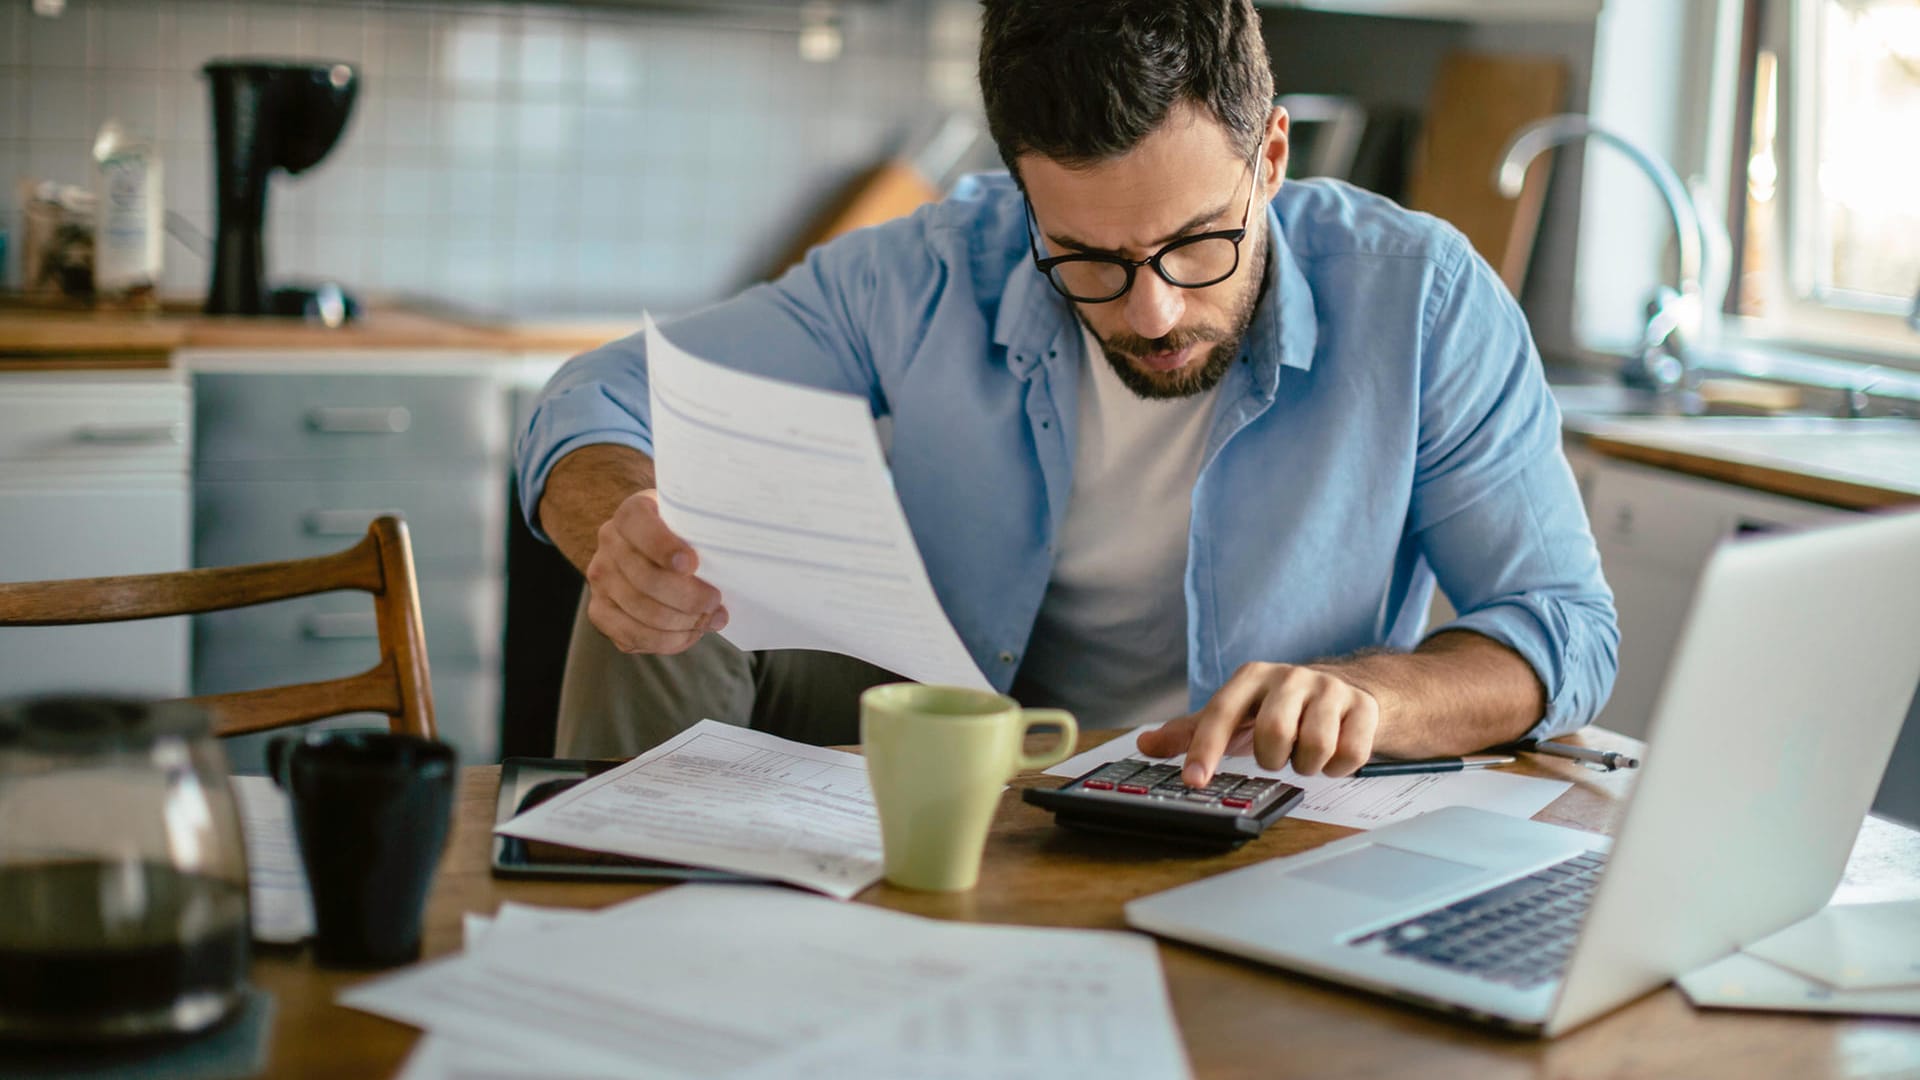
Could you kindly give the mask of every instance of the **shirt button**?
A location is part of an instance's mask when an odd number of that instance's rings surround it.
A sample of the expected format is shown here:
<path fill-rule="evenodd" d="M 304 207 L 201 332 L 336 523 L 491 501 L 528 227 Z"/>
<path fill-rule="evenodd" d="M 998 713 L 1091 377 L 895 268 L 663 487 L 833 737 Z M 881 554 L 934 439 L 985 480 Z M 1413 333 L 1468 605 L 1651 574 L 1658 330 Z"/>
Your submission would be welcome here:
<path fill-rule="evenodd" d="M 1015 661 L 1015 657 L 1012 652 L 1003 650 L 998 655 L 998 660 L 1004 664 L 1010 664 Z"/>

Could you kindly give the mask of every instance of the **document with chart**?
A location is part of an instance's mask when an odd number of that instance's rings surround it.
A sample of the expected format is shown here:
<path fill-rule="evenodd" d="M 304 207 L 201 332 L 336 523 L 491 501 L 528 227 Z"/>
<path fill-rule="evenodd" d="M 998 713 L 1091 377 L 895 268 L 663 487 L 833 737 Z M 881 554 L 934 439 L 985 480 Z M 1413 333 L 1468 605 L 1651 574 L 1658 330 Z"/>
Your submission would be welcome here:
<path fill-rule="evenodd" d="M 721 635 L 741 650 L 804 648 L 848 654 L 917 681 L 991 688 L 947 618 L 933 589 L 893 485 L 866 400 L 744 373 L 693 356 L 670 343 L 649 318 L 645 325 L 657 488 L 662 519 L 699 554 L 699 576 L 721 591 L 730 619 Z"/>
<path fill-rule="evenodd" d="M 495 829 L 499 834 L 601 852 L 727 870 L 793 884 L 847 900 L 883 876 L 880 829 L 861 756 L 810 746 L 708 719 L 631 761 L 567 790 Z"/>

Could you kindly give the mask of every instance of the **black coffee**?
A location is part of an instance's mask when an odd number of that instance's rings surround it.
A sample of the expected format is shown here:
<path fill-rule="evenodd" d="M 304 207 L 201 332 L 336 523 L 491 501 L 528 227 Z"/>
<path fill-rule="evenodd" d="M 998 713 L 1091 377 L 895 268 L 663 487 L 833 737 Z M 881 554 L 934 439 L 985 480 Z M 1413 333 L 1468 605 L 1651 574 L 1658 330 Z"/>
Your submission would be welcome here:
<path fill-rule="evenodd" d="M 76 1031 L 95 1021 L 163 1012 L 193 994 L 226 994 L 244 983 L 248 958 L 249 932 L 245 885 L 180 872 L 163 864 L 74 861 L 0 867 L 0 1031 L 29 1035 Z"/>

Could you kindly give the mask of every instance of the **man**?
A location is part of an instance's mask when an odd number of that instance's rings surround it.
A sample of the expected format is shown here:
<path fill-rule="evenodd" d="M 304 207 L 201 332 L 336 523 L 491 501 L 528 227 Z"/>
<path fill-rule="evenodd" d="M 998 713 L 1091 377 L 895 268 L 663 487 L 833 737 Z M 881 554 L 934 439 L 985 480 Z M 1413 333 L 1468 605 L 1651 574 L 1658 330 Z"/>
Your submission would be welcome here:
<path fill-rule="evenodd" d="M 989 680 L 1027 703 L 1066 706 L 1088 727 L 1158 723 L 1139 743 L 1150 754 L 1188 753 L 1187 782 L 1205 783 L 1224 753 L 1253 751 L 1263 765 L 1345 776 L 1372 756 L 1426 757 L 1570 730 L 1591 720 L 1612 685 L 1617 637 L 1611 598 L 1559 439 L 1558 417 L 1518 306 L 1456 230 L 1340 183 L 1284 181 L 1289 138 L 1249 0 L 985 0 L 980 75 L 988 123 L 1013 176 L 968 179 L 941 204 L 822 246 L 781 279 L 662 328 L 682 348 L 735 367 L 863 396 L 889 425 L 893 480 L 942 605 Z M 699 578 L 699 555 L 662 525 L 653 489 L 644 344 L 636 335 L 571 361 L 553 381 L 520 448 L 522 495 L 531 517 L 588 578 L 562 702 L 561 754 L 634 754 L 705 715 L 829 743 L 856 740 L 854 695 L 885 672 L 822 654 L 741 654 L 722 639 L 727 599 Z M 1422 638 L 1435 576 L 1461 615 Z"/>

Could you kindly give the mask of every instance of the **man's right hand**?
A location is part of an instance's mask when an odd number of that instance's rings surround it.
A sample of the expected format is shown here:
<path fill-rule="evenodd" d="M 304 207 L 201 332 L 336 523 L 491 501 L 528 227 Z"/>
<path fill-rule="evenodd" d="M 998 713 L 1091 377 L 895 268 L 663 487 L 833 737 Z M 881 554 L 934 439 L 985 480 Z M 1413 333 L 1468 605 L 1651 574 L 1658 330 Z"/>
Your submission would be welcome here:
<path fill-rule="evenodd" d="M 729 620 L 719 590 L 696 576 L 699 564 L 697 553 L 666 526 L 660 516 L 657 492 L 649 487 L 625 498 L 598 530 L 596 547 L 584 571 L 590 593 L 588 609 L 589 620 L 621 650 L 629 653 L 674 654 L 687 650 L 707 632 L 723 629 Z"/>

